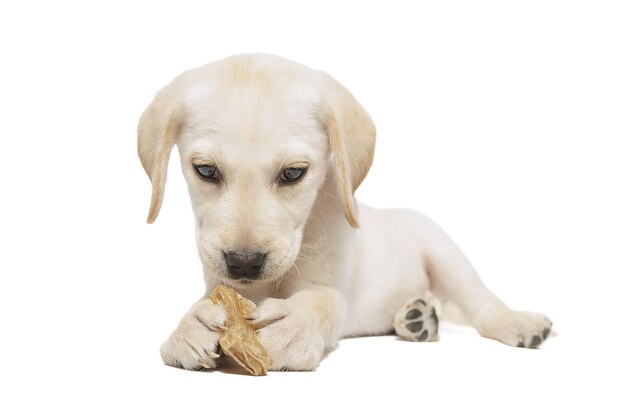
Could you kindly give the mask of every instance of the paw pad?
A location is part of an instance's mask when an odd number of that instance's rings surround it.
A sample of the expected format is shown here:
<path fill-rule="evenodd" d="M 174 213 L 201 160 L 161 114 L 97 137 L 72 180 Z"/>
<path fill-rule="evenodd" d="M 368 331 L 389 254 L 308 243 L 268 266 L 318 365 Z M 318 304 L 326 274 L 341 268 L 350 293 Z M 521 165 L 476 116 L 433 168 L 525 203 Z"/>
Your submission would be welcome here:
<path fill-rule="evenodd" d="M 421 342 L 438 340 L 438 317 L 432 304 L 420 298 L 411 301 L 404 306 L 396 315 L 394 321 L 394 327 L 397 335 L 407 340 Z"/>

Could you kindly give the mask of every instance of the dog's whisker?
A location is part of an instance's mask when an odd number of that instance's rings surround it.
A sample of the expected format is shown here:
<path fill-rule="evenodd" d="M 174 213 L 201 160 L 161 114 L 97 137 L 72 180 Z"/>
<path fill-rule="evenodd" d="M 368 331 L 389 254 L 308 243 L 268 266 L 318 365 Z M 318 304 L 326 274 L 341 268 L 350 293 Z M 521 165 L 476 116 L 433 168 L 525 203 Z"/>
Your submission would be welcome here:
<path fill-rule="evenodd" d="M 296 263 L 293 264 L 293 265 L 295 268 L 297 272 L 300 279 L 302 280 L 302 276 L 298 267 Z M 282 277 L 281 278 L 282 280 Z"/>
<path fill-rule="evenodd" d="M 330 266 L 328 262 L 328 261 L 324 255 L 317 247 L 302 243 L 304 244 L 301 244 L 302 247 L 307 249 L 311 249 L 318 253 L 324 262 L 326 267 L 326 277 L 323 281 L 328 282 L 330 279 Z"/>

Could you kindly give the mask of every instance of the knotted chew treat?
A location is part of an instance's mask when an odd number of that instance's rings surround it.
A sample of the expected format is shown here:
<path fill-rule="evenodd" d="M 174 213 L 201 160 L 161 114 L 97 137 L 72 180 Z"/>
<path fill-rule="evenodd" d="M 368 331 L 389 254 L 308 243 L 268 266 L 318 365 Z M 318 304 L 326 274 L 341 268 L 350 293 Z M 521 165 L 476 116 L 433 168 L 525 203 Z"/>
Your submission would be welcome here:
<path fill-rule="evenodd" d="M 224 353 L 236 361 L 240 365 L 253 375 L 265 375 L 271 363 L 271 359 L 267 351 L 261 344 L 256 334 L 255 330 L 245 317 L 250 315 L 255 308 L 254 303 L 241 296 L 232 288 L 220 285 L 212 293 L 209 298 L 213 303 L 223 306 L 227 313 L 226 325 L 227 329 L 223 336 L 219 339 L 219 343 Z"/>

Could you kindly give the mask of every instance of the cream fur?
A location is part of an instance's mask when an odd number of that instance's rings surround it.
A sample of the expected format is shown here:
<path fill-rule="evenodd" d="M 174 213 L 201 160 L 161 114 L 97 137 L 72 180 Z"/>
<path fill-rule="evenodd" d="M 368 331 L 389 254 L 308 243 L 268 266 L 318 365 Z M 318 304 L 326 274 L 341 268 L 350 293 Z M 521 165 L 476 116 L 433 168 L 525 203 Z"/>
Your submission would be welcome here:
<path fill-rule="evenodd" d="M 196 219 L 197 241 L 206 283 L 206 295 L 194 305 L 160 350 L 166 364 L 190 369 L 213 368 L 216 343 L 224 323 L 224 313 L 205 298 L 217 284 L 227 283 L 258 304 L 254 320 L 259 327 L 260 338 L 273 357 L 273 369 L 314 370 L 325 355 L 336 347 L 341 337 L 390 333 L 394 315 L 406 300 L 430 291 L 459 311 L 482 335 L 510 345 L 529 345 L 531 338 L 551 323 L 541 314 L 512 311 L 485 287 L 465 256 L 438 226 L 421 214 L 408 210 L 376 210 L 355 201 L 353 194 L 369 170 L 374 155 L 375 127 L 367 113 L 347 90 L 328 75 L 277 57 L 266 55 L 243 55 L 227 58 L 184 73 L 159 92 L 140 120 L 138 135 L 139 157 L 154 186 L 148 222 L 155 221 L 163 200 L 167 164 L 172 147 L 177 144 Z M 229 279 L 222 252 L 243 249 L 259 250 L 268 253 L 262 279 L 257 282 L 243 283 Z M 279 186 L 276 180 L 282 168 L 295 163 L 309 166 L 301 182 L 288 186 Z M 223 180 L 218 184 L 202 181 L 193 170 L 193 162 L 217 165 Z"/>

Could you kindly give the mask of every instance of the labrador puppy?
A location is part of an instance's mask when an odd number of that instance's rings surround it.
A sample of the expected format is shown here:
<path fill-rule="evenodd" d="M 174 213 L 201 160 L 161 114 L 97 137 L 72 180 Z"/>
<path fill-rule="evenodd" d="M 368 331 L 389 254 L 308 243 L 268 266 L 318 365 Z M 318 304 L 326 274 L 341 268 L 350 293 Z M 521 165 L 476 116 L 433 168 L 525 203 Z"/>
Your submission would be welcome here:
<path fill-rule="evenodd" d="M 160 350 L 165 364 L 192 370 L 214 367 L 218 340 L 224 329 L 225 311 L 209 301 L 208 296 L 218 284 L 227 284 L 258 304 L 252 322 L 259 328 L 258 335 L 272 357 L 274 370 L 314 370 L 326 354 L 336 348 L 342 337 L 387 334 L 393 331 L 410 340 L 425 341 L 437 340 L 438 315 L 461 317 L 482 335 L 512 346 L 535 348 L 550 335 L 551 322 L 542 314 L 511 310 L 483 284 L 465 255 L 435 223 L 416 211 L 395 209 L 380 210 L 355 202 L 354 193 L 368 172 L 373 159 L 376 133 L 373 121 L 348 90 L 327 74 L 275 56 L 252 54 L 231 57 L 185 72 L 160 91 L 138 121 L 138 153 L 153 186 L 148 223 L 155 222 L 163 200 L 170 151 L 177 145 L 196 220 L 196 238 L 206 284 L 206 294 L 190 308 Z"/>

